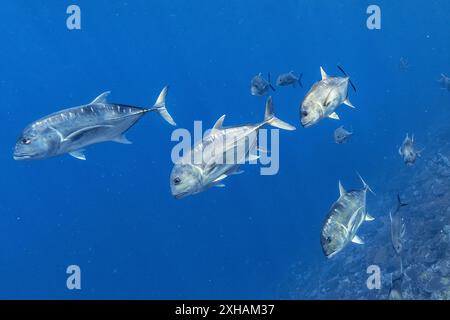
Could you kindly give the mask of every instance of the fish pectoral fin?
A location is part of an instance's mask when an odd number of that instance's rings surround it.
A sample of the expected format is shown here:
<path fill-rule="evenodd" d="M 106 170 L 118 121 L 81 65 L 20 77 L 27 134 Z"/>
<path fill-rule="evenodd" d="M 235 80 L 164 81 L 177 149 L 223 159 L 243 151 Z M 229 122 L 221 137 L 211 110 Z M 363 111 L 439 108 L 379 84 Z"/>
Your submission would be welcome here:
<path fill-rule="evenodd" d="M 107 92 L 104 92 L 95 98 L 90 104 L 96 104 L 107 103 L 107 98 L 111 92 L 109 91 L 105 91 Z"/>
<path fill-rule="evenodd" d="M 344 104 L 350 107 L 355 109 L 355 106 L 350 102 L 349 98 L 346 98 L 343 102 Z"/>
<path fill-rule="evenodd" d="M 334 113 L 331 113 L 328 117 L 332 119 L 339 120 L 340 120 L 340 119 L 336 112 L 332 112 Z"/>
<path fill-rule="evenodd" d="M 219 184 L 215 184 L 214 187 L 224 188 L 225 186 L 225 184 L 221 183 L 217 183 Z"/>
<path fill-rule="evenodd" d="M 83 149 L 79 150 L 78 150 L 70 152 L 69 155 L 70 155 L 75 158 L 81 160 L 85 161 L 86 160 L 86 156 L 85 156 L 83 151 L 85 150 Z"/>
<path fill-rule="evenodd" d="M 76 137 L 93 130 L 101 129 L 102 128 L 111 128 L 114 126 L 110 125 L 98 125 L 94 126 L 91 126 L 83 128 L 73 132 L 66 137 L 62 139 L 62 141 L 66 141 L 71 140 Z"/>
<path fill-rule="evenodd" d="M 132 142 L 126 138 L 125 134 L 123 134 L 119 136 L 112 140 L 114 142 L 120 143 L 123 144 L 132 144 Z"/>
<path fill-rule="evenodd" d="M 368 213 L 366 213 L 365 220 L 365 221 L 369 221 L 367 222 L 372 221 L 376 219 L 373 217 Z"/>
<path fill-rule="evenodd" d="M 364 244 L 364 242 L 359 236 L 355 235 L 351 241 L 354 243 L 359 244 Z"/>

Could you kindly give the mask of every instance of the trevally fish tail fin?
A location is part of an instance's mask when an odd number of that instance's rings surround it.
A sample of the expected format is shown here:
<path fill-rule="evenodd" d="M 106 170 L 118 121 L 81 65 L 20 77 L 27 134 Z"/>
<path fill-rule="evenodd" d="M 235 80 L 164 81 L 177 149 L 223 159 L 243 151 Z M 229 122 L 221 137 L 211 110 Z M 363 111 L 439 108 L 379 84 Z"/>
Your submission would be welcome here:
<path fill-rule="evenodd" d="M 349 78 L 349 82 L 355 92 L 356 92 L 356 88 L 349 76 L 347 74 L 341 66 L 337 65 L 337 68 L 342 72 L 344 76 Z"/>
<path fill-rule="evenodd" d="M 282 129 L 292 131 L 297 129 L 293 126 L 277 118 L 274 114 L 272 97 L 270 96 L 269 96 L 266 102 L 266 107 L 265 111 L 264 122 L 262 123 L 267 123 L 274 127 Z"/>
<path fill-rule="evenodd" d="M 269 71 L 268 76 L 268 83 L 270 87 L 272 90 L 273 91 L 275 92 L 276 91 L 274 87 L 271 82 L 271 75 Z"/>
<path fill-rule="evenodd" d="M 300 87 L 303 88 L 302 80 L 303 74 L 304 73 L 300 73 L 298 77 L 298 80 L 297 81 Z"/>
<path fill-rule="evenodd" d="M 151 111 L 155 111 L 159 113 L 168 123 L 174 126 L 176 126 L 176 124 L 172 117 L 167 110 L 166 106 L 165 101 L 168 91 L 168 86 L 165 86 L 160 93 L 153 107 L 148 110 Z"/>
<path fill-rule="evenodd" d="M 364 180 L 358 172 L 356 172 L 362 182 L 365 189 L 369 190 L 372 194 L 376 195 L 370 187 Z"/>

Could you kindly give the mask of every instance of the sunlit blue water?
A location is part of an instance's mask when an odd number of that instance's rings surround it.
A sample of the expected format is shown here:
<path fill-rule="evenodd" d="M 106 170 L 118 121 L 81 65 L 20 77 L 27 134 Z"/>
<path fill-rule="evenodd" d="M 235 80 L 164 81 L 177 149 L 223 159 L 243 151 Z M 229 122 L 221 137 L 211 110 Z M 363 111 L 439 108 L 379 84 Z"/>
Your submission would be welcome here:
<path fill-rule="evenodd" d="M 396 151 L 406 132 L 425 135 L 427 128 L 442 120 L 443 105 L 450 101 L 436 83 L 441 72 L 449 72 L 448 1 L 375 1 L 382 9 L 382 30 L 366 29 L 368 1 L 247 0 L 243 1 L 143 1 L 78 0 L 74 1 L 2 1 L 0 13 L 0 114 L 1 118 L 0 241 L 0 298 L 285 298 L 295 284 L 290 283 L 292 267 L 297 261 L 326 263 L 318 240 L 323 219 L 338 194 L 337 182 L 340 178 L 349 187 L 361 187 L 356 170 L 377 190 L 384 189 L 378 176 L 400 165 Z M 28 123 L 60 109 L 87 103 L 103 91 L 112 90 L 111 101 L 141 106 L 151 106 L 163 85 L 171 85 L 166 104 L 179 126 L 192 130 L 194 120 L 202 120 L 205 127 L 210 126 L 224 113 L 227 125 L 259 122 L 263 118 L 265 98 L 250 96 L 249 81 L 258 72 L 277 74 L 289 71 L 303 72 L 303 88 L 279 88 L 273 95 L 277 116 L 297 126 L 297 132 L 280 131 L 280 172 L 274 176 L 260 176 L 258 166 L 244 166 L 245 173 L 226 179 L 226 188 L 216 188 L 178 201 L 171 196 L 169 186 L 173 129 L 156 114 L 147 115 L 127 134 L 133 145 L 106 143 L 87 148 L 85 162 L 65 156 L 40 161 L 19 162 L 12 160 L 12 148 L 21 131 Z M 319 65 L 330 74 L 339 75 L 336 64 L 341 64 L 356 84 L 357 93 L 349 92 L 356 111 L 342 105 L 338 110 L 341 121 L 326 119 L 308 130 L 300 127 L 298 107 L 310 86 L 320 79 Z M 80 265 L 82 272 L 82 290 L 66 289 L 66 267 L 72 264 Z M 75 2 L 81 9 L 81 30 L 66 29 L 66 8 Z M 341 124 L 354 130 L 355 135 L 349 144 L 335 145 L 332 132 Z M 398 66 L 401 57 L 409 58 L 410 68 L 403 72 Z"/>

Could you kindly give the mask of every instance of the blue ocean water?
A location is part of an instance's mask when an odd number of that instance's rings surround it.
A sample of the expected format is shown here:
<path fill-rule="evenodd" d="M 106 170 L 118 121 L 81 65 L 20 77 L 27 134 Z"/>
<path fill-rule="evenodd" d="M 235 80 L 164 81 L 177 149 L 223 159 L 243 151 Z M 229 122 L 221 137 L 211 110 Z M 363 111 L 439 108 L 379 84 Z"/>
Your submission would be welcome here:
<path fill-rule="evenodd" d="M 448 1 L 374 1 L 289 0 L 105 1 L 20 1 L 2 1 L 0 13 L 0 102 L 2 149 L 0 160 L 2 170 L 0 205 L 0 298 L 81 298 L 170 299 L 193 298 L 258 299 L 287 298 L 292 288 L 292 266 L 298 262 L 327 264 L 318 239 L 326 212 L 338 195 L 338 179 L 351 188 L 360 188 L 357 170 L 375 191 L 382 191 L 385 183 L 379 177 L 403 165 L 396 151 L 408 131 L 418 139 L 437 123 L 447 122 L 449 95 L 436 84 L 440 73 L 449 73 Z M 169 184 L 173 129 L 156 114 L 148 114 L 127 133 L 132 145 L 101 143 L 86 149 L 87 161 L 79 161 L 67 155 L 39 161 L 18 162 L 12 159 L 12 149 L 23 128 L 32 121 L 58 110 L 87 103 L 103 91 L 111 90 L 110 101 L 142 106 L 151 106 L 164 85 L 171 85 L 166 105 L 180 127 L 192 130 L 194 120 L 203 120 L 204 127 L 211 126 L 224 113 L 227 126 L 258 122 L 263 118 L 265 97 L 250 96 L 250 81 L 254 74 L 271 72 L 273 76 L 291 70 L 303 73 L 303 88 L 279 88 L 272 93 L 277 115 L 298 128 L 295 132 L 280 131 L 280 170 L 276 176 L 260 176 L 258 166 L 244 166 L 245 174 L 226 178 L 226 188 L 213 188 L 205 192 L 178 200 L 171 196 Z M 311 128 L 302 128 L 299 122 L 299 105 L 310 86 L 320 79 L 320 65 L 331 75 L 339 75 L 338 63 L 350 75 L 358 90 L 349 94 L 355 110 L 342 105 L 338 110 L 341 120 L 326 119 Z M 73 264 L 80 266 L 82 273 L 82 290 L 68 290 L 66 268 Z M 368 30 L 366 7 L 376 3 L 381 9 L 381 30 Z M 68 30 L 66 9 L 73 3 L 81 8 L 81 30 Z M 347 145 L 335 145 L 332 132 L 340 125 L 353 129 L 355 135 Z M 401 57 L 407 57 L 410 65 L 407 71 L 398 67 Z"/>

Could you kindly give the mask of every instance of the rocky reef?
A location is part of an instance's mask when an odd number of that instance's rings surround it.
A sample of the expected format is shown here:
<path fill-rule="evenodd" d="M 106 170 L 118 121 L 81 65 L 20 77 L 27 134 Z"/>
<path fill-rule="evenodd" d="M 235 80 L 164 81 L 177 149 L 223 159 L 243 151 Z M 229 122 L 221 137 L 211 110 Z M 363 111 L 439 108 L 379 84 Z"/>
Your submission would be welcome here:
<path fill-rule="evenodd" d="M 401 166 L 401 169 L 387 173 L 383 178 L 387 187 L 368 202 L 369 211 L 377 218 L 374 222 L 361 228 L 361 235 L 366 241 L 364 251 L 355 245 L 350 245 L 335 257 L 329 260 L 305 264 L 300 263 L 294 267 L 294 277 L 289 295 L 293 299 L 388 299 L 391 285 L 391 277 L 399 274 L 399 259 L 392 247 L 390 235 L 390 226 L 389 211 L 394 207 L 396 193 L 400 192 L 404 201 L 408 203 L 407 207 L 401 208 L 406 227 L 406 233 L 403 240 L 403 249 L 402 253 L 403 269 L 402 293 L 403 299 L 450 299 L 450 138 L 450 129 L 441 129 L 429 133 L 427 137 L 422 137 L 422 145 L 426 145 L 425 151 L 414 167 Z M 370 275 L 366 271 L 369 265 L 379 265 L 381 272 L 381 289 L 368 289 L 366 282 Z"/>

